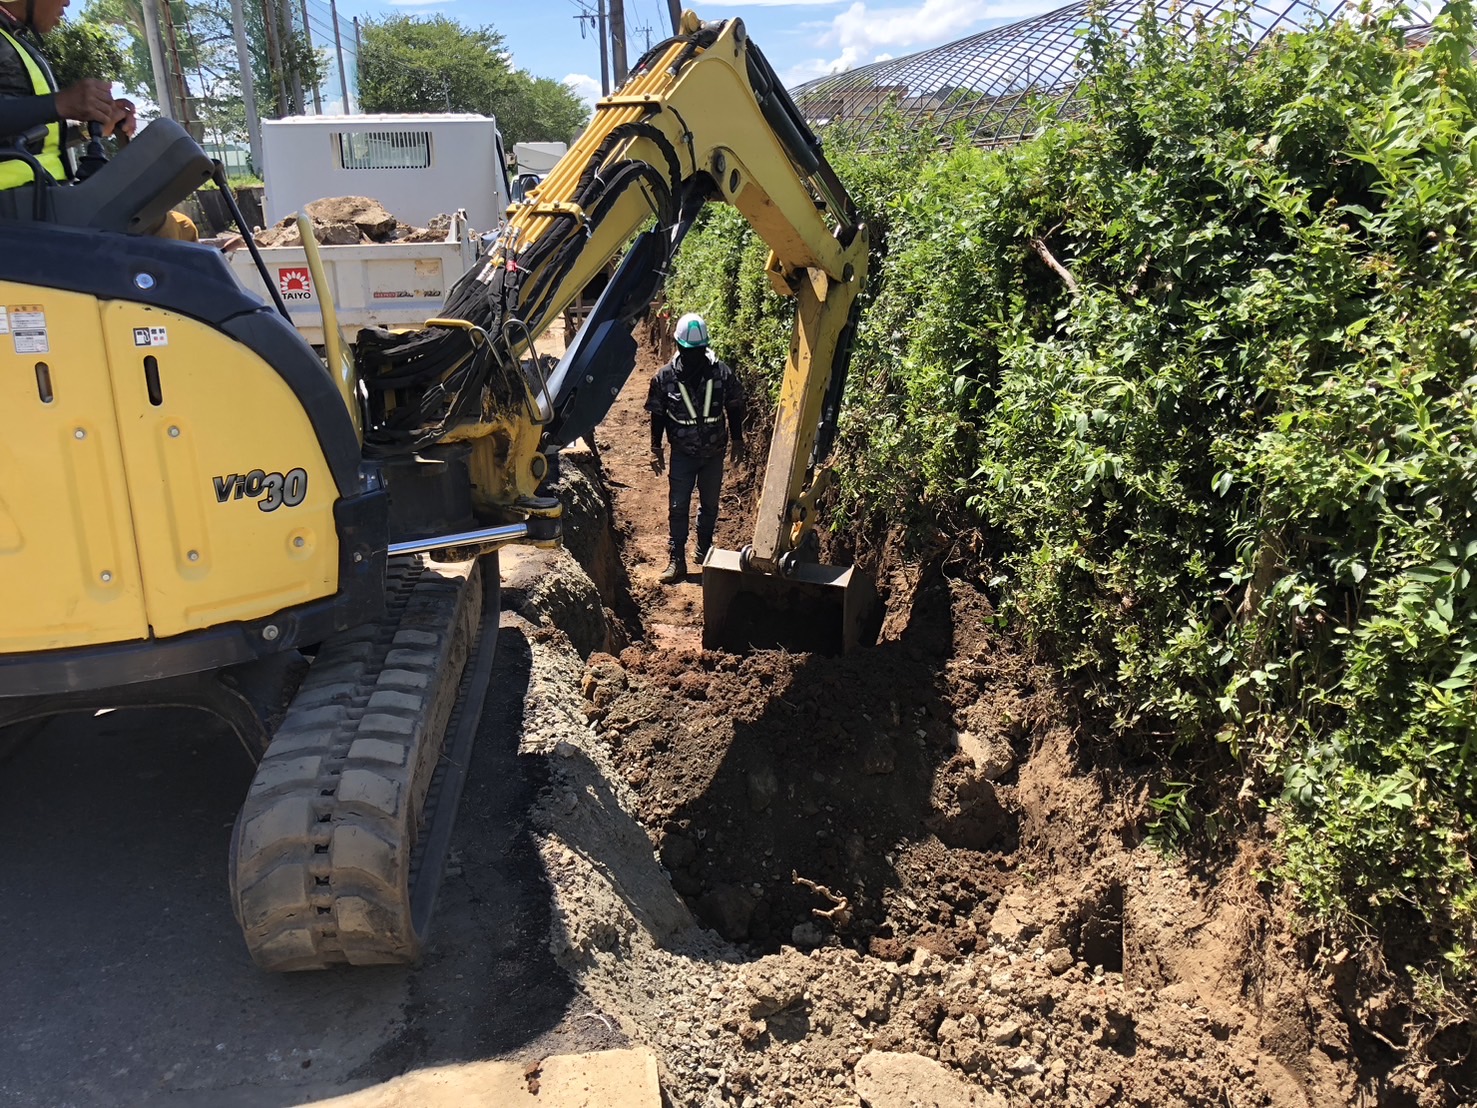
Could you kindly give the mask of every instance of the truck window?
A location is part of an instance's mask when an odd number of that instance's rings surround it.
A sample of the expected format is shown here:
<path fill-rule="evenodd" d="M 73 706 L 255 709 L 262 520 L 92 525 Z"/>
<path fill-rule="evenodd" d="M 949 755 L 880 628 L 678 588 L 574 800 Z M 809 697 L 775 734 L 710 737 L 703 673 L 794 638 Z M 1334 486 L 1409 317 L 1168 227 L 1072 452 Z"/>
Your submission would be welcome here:
<path fill-rule="evenodd" d="M 423 169 L 431 166 L 431 135 L 429 131 L 411 132 L 334 132 L 339 168 L 355 170 L 405 169 Z"/>

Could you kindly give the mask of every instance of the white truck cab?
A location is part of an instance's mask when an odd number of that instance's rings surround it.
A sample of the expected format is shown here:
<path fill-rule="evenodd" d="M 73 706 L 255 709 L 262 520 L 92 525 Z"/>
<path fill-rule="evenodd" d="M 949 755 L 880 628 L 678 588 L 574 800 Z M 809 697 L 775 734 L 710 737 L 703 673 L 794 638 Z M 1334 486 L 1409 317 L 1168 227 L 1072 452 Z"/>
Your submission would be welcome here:
<path fill-rule="evenodd" d="M 468 114 L 308 116 L 262 121 L 266 220 L 273 224 L 320 198 L 361 195 L 373 198 L 405 223 L 424 227 L 434 215 L 466 210 L 469 225 L 480 231 L 495 230 L 511 201 L 502 139 L 494 118 Z"/>

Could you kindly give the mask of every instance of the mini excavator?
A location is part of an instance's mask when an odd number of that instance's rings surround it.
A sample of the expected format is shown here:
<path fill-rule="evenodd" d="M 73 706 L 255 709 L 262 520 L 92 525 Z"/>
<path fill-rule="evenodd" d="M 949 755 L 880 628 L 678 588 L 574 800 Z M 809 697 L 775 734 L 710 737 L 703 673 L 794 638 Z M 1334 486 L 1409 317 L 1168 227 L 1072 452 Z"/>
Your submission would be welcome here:
<path fill-rule="evenodd" d="M 512 543 L 558 545 L 561 505 L 545 491 L 552 456 L 599 424 L 634 367 L 636 325 L 704 202 L 732 203 L 771 248 L 766 272 L 777 293 L 796 298 L 796 315 L 750 547 L 711 553 L 704 567 L 705 645 L 748 644 L 817 597 L 827 616 L 796 616 L 819 649 L 849 648 L 862 639 L 873 597 L 860 574 L 816 564 L 816 499 L 826 484 L 857 304 L 868 266 L 868 232 L 801 115 L 738 19 L 708 24 L 684 12 L 680 33 L 646 53 L 555 169 L 510 215 L 479 264 L 452 287 L 440 316 L 414 332 L 362 331 L 350 349 L 326 301 L 322 355 L 294 331 L 284 309 L 242 291 L 218 251 L 145 234 L 194 189 L 214 178 L 231 204 L 223 173 L 177 125 L 157 120 L 83 182 L 57 188 L 23 144 L 0 153 L 31 162 L 37 182 L 11 193 L 0 215 L 0 395 L 10 420 L 0 447 L 0 752 L 56 713 L 135 706 L 182 705 L 209 711 L 230 725 L 258 766 L 232 835 L 229 869 L 234 909 L 253 960 L 270 972 L 416 960 L 422 950 L 491 666 L 500 604 L 497 549 Z M 563 357 L 539 356 L 536 340 L 612 258 L 625 255 Z M 299 219 L 311 266 L 326 289 L 308 221 Z"/>

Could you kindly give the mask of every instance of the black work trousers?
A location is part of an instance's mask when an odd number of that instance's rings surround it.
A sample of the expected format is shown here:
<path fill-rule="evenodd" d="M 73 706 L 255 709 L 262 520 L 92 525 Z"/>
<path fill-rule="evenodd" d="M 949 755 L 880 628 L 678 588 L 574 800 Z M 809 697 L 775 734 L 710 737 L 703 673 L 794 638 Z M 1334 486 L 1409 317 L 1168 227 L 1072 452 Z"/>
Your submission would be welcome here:
<path fill-rule="evenodd" d="M 671 549 L 675 555 L 684 551 L 688 535 L 692 495 L 696 485 L 700 504 L 697 525 L 698 548 L 704 549 L 711 544 L 717 519 L 724 463 L 723 453 L 707 459 L 694 457 L 674 448 L 670 453 L 669 474 L 669 523 Z"/>

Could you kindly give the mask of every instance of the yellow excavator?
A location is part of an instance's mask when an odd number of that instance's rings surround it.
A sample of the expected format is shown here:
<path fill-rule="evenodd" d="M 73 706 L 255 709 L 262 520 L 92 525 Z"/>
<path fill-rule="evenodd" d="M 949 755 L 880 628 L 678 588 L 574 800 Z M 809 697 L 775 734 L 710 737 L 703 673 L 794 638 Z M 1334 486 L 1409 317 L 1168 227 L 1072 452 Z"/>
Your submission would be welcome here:
<path fill-rule="evenodd" d="M 633 326 L 646 312 L 685 233 L 707 200 L 732 203 L 772 248 L 766 271 L 776 291 L 798 301 L 751 546 L 710 554 L 704 570 L 706 644 L 757 644 L 818 596 L 827 617 L 798 620 L 815 649 L 848 649 L 863 640 L 873 597 L 856 571 L 815 564 L 816 499 L 826 483 L 856 306 L 868 263 L 867 230 L 798 111 L 738 19 L 708 24 L 686 11 L 678 34 L 647 53 L 555 169 L 510 215 L 480 263 L 451 289 L 441 315 L 414 332 L 362 331 L 350 349 L 325 302 L 325 356 L 306 345 L 284 310 L 242 291 L 217 250 L 143 234 L 194 189 L 224 174 L 178 126 L 158 120 L 83 182 L 54 188 L 23 144 L 0 154 L 30 161 L 38 179 L 0 209 L 0 393 L 10 426 L 0 444 L 0 752 L 37 721 L 63 712 L 165 704 L 206 709 L 228 722 L 259 766 L 233 832 L 229 875 L 235 911 L 253 959 L 268 971 L 414 961 L 421 952 L 490 671 L 498 618 L 497 549 L 511 543 L 558 544 L 561 505 L 543 492 L 552 456 L 599 424 L 634 366 Z M 623 250 L 624 257 L 572 343 L 557 361 L 535 347 L 550 322 Z M 326 289 L 309 225 L 301 220 L 311 266 Z"/>

